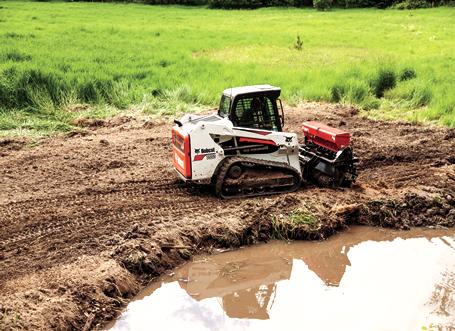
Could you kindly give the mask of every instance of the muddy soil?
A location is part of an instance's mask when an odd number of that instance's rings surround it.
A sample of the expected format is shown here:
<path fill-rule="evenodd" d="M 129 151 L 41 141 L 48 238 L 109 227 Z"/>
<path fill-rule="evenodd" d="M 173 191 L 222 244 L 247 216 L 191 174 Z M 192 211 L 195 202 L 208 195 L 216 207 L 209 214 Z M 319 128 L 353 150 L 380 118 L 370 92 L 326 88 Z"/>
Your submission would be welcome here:
<path fill-rule="evenodd" d="M 309 103 L 293 109 L 287 108 L 286 130 L 299 132 L 302 120 L 318 120 L 352 132 L 354 149 L 361 160 L 357 184 L 351 189 L 321 189 L 308 184 L 295 193 L 277 196 L 226 201 L 215 198 L 208 188 L 188 187 L 176 180 L 171 165 L 170 120 L 149 120 L 124 117 L 88 124 L 81 120 L 84 132 L 61 137 L 48 138 L 32 144 L 24 140 L 2 139 L 0 146 L 0 329 L 94 329 L 117 316 L 119 311 L 138 290 L 151 279 L 188 259 L 195 254 L 268 240 L 271 235 L 288 239 L 323 239 L 351 224 L 364 224 L 405 229 L 414 226 L 451 227 L 455 225 L 455 130 L 402 123 L 373 121 L 361 118 L 355 108 L 315 103 Z M 313 215 L 317 222 L 296 227 L 290 223 L 290 216 L 297 209 Z"/>

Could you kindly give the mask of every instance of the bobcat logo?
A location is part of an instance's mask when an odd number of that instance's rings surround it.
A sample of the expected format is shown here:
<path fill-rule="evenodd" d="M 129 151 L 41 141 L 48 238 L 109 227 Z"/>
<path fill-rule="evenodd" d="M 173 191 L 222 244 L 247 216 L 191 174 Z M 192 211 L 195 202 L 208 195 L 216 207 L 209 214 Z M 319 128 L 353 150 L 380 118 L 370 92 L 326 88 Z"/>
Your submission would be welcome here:
<path fill-rule="evenodd" d="M 289 143 L 292 142 L 293 138 L 292 136 L 290 137 L 285 137 L 285 142 Z"/>

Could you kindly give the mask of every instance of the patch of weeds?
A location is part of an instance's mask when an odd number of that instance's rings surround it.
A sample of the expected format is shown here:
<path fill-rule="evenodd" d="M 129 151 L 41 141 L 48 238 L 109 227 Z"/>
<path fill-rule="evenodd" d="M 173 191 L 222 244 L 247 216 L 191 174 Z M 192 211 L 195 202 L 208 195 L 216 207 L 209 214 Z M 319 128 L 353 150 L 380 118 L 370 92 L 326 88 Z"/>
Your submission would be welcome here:
<path fill-rule="evenodd" d="M 294 45 L 294 49 L 299 50 L 297 51 L 301 51 L 303 48 L 303 41 L 301 39 L 300 35 L 297 35 L 296 41 L 295 41 Z"/>

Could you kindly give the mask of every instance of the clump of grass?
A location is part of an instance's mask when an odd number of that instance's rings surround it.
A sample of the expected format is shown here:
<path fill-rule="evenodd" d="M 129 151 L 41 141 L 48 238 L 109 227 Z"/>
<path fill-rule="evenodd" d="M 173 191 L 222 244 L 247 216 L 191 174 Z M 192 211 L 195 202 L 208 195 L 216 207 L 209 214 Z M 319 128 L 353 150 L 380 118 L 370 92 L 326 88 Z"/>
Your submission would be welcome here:
<path fill-rule="evenodd" d="M 405 81 L 413 79 L 417 77 L 417 75 L 414 69 L 412 68 L 406 67 L 408 68 L 404 68 L 400 73 L 399 80 L 401 81 Z"/>
<path fill-rule="evenodd" d="M 450 127 L 455 127 L 455 96 L 447 92 L 440 96 L 434 98 L 427 108 L 422 110 L 415 114 L 415 120 L 420 121 L 438 121 Z"/>
<path fill-rule="evenodd" d="M 320 222 L 316 216 L 311 211 L 304 209 L 296 209 L 286 216 L 282 215 L 272 217 L 272 237 L 278 239 L 283 240 L 306 239 L 312 239 L 315 235 L 319 235 L 318 231 L 320 228 Z"/>
<path fill-rule="evenodd" d="M 395 102 L 394 103 L 395 107 L 401 108 L 412 109 L 420 108 L 429 105 L 432 99 L 432 92 L 428 85 L 422 82 L 414 81 L 410 81 L 399 85 L 398 87 L 385 93 L 385 97 Z"/>
<path fill-rule="evenodd" d="M 375 78 L 371 80 L 370 84 L 374 91 L 374 93 L 377 98 L 381 98 L 384 96 L 384 92 L 388 90 L 393 89 L 396 85 L 397 78 L 394 70 L 390 69 L 381 68 L 378 72 Z"/>
<path fill-rule="evenodd" d="M 29 61 L 33 58 L 30 55 L 22 53 L 16 50 L 8 52 L 4 55 L 4 59 L 8 61 L 18 62 Z"/>
<path fill-rule="evenodd" d="M 332 86 L 331 91 L 331 97 L 330 101 L 335 102 L 341 102 L 346 92 L 346 90 L 345 85 L 344 85 L 340 83 L 336 83 L 336 84 Z"/>
<path fill-rule="evenodd" d="M 169 66 L 170 64 L 171 66 L 171 62 L 167 60 L 160 60 L 159 62 L 159 66 L 164 68 Z"/>
<path fill-rule="evenodd" d="M 293 211 L 292 211 L 289 216 L 290 221 L 296 226 L 302 225 L 306 225 L 312 229 L 318 228 L 319 224 L 319 223 L 314 215 L 308 211 L 302 210 L 303 209 L 298 209 Z"/>
<path fill-rule="evenodd" d="M 197 112 L 204 108 L 204 102 L 200 95 L 196 93 L 187 85 L 182 85 L 177 88 L 161 91 L 163 90 L 152 90 L 150 94 L 143 99 L 142 106 L 144 112 L 161 115 L 172 115 L 177 113 L 192 112 Z"/>
<path fill-rule="evenodd" d="M 356 104 L 360 106 L 365 109 L 371 109 L 379 107 L 379 102 L 371 93 L 370 87 L 365 81 L 352 79 L 346 81 L 343 83 L 337 83 L 331 87 L 331 97 L 330 101 L 335 102 L 340 102 L 350 104 Z"/>

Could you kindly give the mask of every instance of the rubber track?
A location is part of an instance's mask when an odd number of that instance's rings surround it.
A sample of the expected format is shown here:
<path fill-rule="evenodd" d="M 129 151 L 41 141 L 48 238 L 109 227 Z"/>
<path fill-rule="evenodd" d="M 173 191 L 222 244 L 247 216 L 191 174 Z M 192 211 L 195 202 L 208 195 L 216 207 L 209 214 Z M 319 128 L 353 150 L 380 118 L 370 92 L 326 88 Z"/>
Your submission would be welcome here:
<path fill-rule="evenodd" d="M 299 188 L 302 181 L 301 176 L 294 168 L 284 163 L 271 161 L 267 161 L 244 157 L 235 156 L 233 157 L 226 158 L 224 162 L 221 166 L 216 177 L 215 188 L 216 195 L 222 198 L 226 199 L 239 198 L 260 196 L 278 194 L 293 192 Z M 289 171 L 299 178 L 299 182 L 295 186 L 290 189 L 286 191 L 266 192 L 257 192 L 250 194 L 241 194 L 233 196 L 226 196 L 222 194 L 222 189 L 227 173 L 231 166 L 236 163 L 245 163 L 257 165 L 262 166 L 269 166 L 284 170 Z"/>

